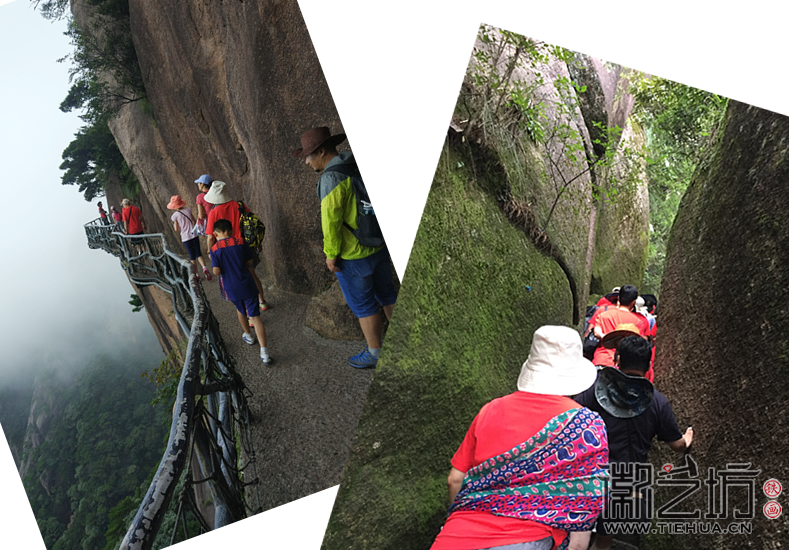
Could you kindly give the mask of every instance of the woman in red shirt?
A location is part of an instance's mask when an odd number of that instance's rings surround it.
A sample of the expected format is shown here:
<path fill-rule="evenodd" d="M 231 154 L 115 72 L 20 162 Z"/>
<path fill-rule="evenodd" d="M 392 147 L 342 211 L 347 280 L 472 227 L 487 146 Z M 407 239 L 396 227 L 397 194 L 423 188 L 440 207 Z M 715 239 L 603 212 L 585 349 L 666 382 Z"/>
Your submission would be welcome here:
<path fill-rule="evenodd" d="M 596 378 L 596 369 L 582 354 L 582 345 L 579 333 L 569 327 L 543 326 L 535 332 L 529 357 L 523 366 L 518 382 L 519 391 L 491 401 L 480 410 L 453 458 L 448 483 L 451 502 L 450 515 L 430 550 L 468 550 L 491 549 L 514 544 L 531 543 L 523 548 L 538 550 L 557 548 L 569 536 L 569 549 L 586 550 L 593 524 L 603 507 L 607 475 L 602 466 L 609 460 L 604 423 L 597 414 L 579 405 L 567 397 L 582 392 L 593 384 Z"/>

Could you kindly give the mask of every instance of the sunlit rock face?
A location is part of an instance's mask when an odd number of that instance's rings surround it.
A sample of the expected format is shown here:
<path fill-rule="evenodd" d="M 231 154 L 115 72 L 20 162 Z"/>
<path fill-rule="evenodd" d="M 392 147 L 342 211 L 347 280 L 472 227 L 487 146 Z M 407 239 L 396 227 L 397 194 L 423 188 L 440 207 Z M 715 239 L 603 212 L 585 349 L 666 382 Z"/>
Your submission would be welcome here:
<path fill-rule="evenodd" d="M 130 1 L 132 35 L 142 71 L 149 106 L 139 102 L 126 106 L 110 126 L 121 151 L 141 182 L 143 212 L 152 230 L 165 232 L 176 245 L 180 242 L 172 230 L 166 205 L 172 195 L 179 194 L 191 205 L 198 191 L 193 181 L 204 172 L 227 183 L 232 197 L 245 200 L 268 226 L 262 255 L 280 288 L 298 293 L 318 294 L 332 277 L 324 265 L 318 201 L 315 189 L 317 176 L 304 163 L 290 157 L 290 151 L 300 146 L 299 135 L 313 126 L 328 125 L 335 133 L 343 130 L 296 0 L 222 3 L 192 0 L 166 3 Z M 85 8 L 78 3 L 73 6 L 78 23 L 86 21 Z"/>
<path fill-rule="evenodd" d="M 685 535 L 671 539 L 670 548 L 777 548 L 786 543 L 786 514 L 771 521 L 762 511 L 768 500 L 761 487 L 768 478 L 776 478 L 786 486 L 789 470 L 786 457 L 789 434 L 786 411 L 789 388 L 789 340 L 786 329 L 789 319 L 789 229 L 786 219 L 789 205 L 789 118 L 732 101 L 725 121 L 714 138 L 717 142 L 697 171 L 680 206 L 671 235 L 661 292 L 656 378 L 657 387 L 669 397 L 682 427 L 692 425 L 696 434 L 692 452 L 704 477 L 709 467 L 721 469 L 730 463 L 750 463 L 753 470 L 760 470 L 755 482 L 756 514 L 752 536 Z M 706 510 L 707 497 L 705 488 L 693 504 Z M 677 458 L 666 454 L 660 458 L 669 463 Z M 743 510 L 743 495 L 735 499 Z"/>

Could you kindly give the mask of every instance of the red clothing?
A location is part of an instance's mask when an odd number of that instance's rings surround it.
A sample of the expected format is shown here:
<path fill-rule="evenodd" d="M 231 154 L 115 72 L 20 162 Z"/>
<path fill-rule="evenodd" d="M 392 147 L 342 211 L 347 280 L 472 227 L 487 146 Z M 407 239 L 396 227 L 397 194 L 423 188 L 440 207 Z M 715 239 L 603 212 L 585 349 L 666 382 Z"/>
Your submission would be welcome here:
<path fill-rule="evenodd" d="M 127 223 L 127 234 L 132 235 L 138 234 L 143 232 L 143 229 L 141 219 L 141 212 L 139 208 L 133 205 L 123 208 L 122 220 Z"/>
<path fill-rule="evenodd" d="M 213 235 L 213 226 L 216 220 L 221 219 L 226 219 L 232 223 L 233 229 L 232 237 L 239 239 L 243 242 L 243 238 L 240 227 L 240 215 L 239 206 L 237 201 L 229 201 L 229 202 L 217 205 L 216 204 L 207 217 L 207 223 L 205 231 L 206 235 Z"/>
<path fill-rule="evenodd" d="M 615 303 L 610 301 L 606 296 L 602 296 L 598 301 L 596 305 L 599 307 L 610 306 L 612 306 L 616 305 Z"/>
<path fill-rule="evenodd" d="M 649 330 L 649 323 L 643 316 L 617 308 L 611 308 L 603 312 L 594 320 L 594 325 L 590 320 L 590 326 L 599 327 L 604 335 L 614 331 L 619 325 L 626 324 L 632 324 L 638 327 L 641 336 L 647 337 Z M 615 366 L 613 359 L 616 349 L 608 349 L 598 345 L 592 361 L 595 365 L 610 366 Z"/>
<path fill-rule="evenodd" d="M 519 391 L 494 400 L 482 407 L 472 423 L 463 441 L 451 461 L 453 467 L 463 472 L 526 441 L 545 426 L 550 419 L 568 410 L 578 407 L 577 403 L 566 397 L 536 394 Z M 486 512 L 468 511 L 459 511 L 451 514 L 430 550 L 471 550 L 539 540 L 553 536 L 555 541 L 561 541 L 567 532 L 533 521 L 494 515 Z"/>
<path fill-rule="evenodd" d="M 599 307 L 595 310 L 591 317 L 589 322 L 589 326 L 591 327 L 595 326 L 595 322 L 599 315 L 611 308 L 615 308 L 616 305 L 610 303 L 600 306 L 598 301 Z"/>
<path fill-rule="evenodd" d="M 656 341 L 657 325 L 656 319 L 651 329 L 649 334 L 652 338 L 653 348 L 652 346 L 652 351 L 650 368 L 645 375 L 645 376 L 649 381 L 654 383 L 654 368 L 656 347 L 655 342 Z"/>
<path fill-rule="evenodd" d="M 207 193 L 199 193 L 196 198 L 196 205 L 202 205 L 205 211 L 207 217 L 215 206 L 211 203 L 207 202 L 204 198 Z"/>
<path fill-rule="evenodd" d="M 115 221 L 118 222 L 122 221 L 121 214 L 116 211 L 113 211 L 112 214 Z"/>

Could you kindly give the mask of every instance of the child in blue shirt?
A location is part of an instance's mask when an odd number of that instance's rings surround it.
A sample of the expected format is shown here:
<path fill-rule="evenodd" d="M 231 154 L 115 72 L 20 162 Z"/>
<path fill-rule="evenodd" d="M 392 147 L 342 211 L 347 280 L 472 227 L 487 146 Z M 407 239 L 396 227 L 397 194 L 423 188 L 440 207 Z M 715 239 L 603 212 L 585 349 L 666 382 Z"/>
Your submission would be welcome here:
<path fill-rule="evenodd" d="M 250 248 L 245 246 L 242 240 L 234 238 L 232 223 L 225 219 L 219 219 L 214 223 L 213 232 L 218 241 L 211 249 L 210 254 L 214 274 L 220 277 L 228 298 L 236 307 L 239 321 L 244 330 L 242 338 L 247 345 L 252 345 L 255 340 L 249 329 L 248 318 L 254 328 L 260 345 L 260 356 L 263 363 L 269 365 L 272 361 L 266 346 L 266 332 L 260 316 L 257 287 L 247 266 L 252 264 L 253 258 Z"/>

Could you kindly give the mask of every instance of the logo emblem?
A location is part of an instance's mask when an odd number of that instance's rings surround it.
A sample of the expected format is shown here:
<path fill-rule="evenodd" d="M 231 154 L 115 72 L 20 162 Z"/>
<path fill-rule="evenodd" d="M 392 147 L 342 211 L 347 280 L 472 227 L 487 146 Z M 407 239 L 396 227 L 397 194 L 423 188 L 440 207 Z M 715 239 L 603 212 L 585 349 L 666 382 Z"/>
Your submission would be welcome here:
<path fill-rule="evenodd" d="M 781 494 L 782 490 L 782 485 L 777 479 L 771 478 L 764 483 L 763 487 L 763 491 L 765 495 L 769 498 L 777 498 Z"/>
<path fill-rule="evenodd" d="M 764 515 L 769 519 L 775 519 L 779 517 L 782 513 L 782 509 L 779 503 L 775 501 L 770 501 L 765 504 L 763 511 Z"/>

